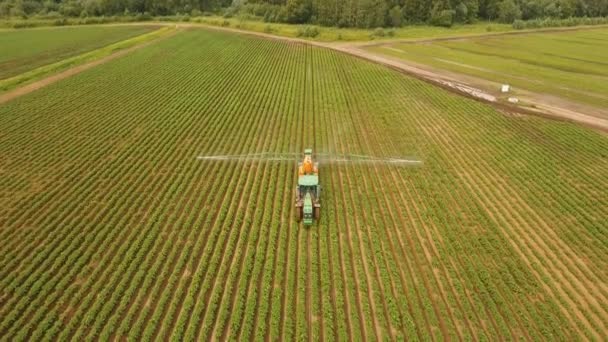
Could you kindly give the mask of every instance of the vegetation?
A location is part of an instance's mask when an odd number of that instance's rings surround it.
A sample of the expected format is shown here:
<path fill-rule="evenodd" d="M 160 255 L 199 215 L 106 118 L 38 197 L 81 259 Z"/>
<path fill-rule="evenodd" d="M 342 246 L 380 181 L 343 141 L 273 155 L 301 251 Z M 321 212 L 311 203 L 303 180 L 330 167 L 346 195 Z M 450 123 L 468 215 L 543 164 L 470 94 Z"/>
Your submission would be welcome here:
<path fill-rule="evenodd" d="M 135 14 L 141 17 L 175 15 L 187 15 L 193 17 L 210 14 L 219 14 L 229 17 L 246 14 L 262 18 L 266 22 L 273 22 L 297 24 L 316 24 L 324 26 L 371 28 L 425 23 L 448 27 L 454 24 L 472 23 L 478 20 L 497 20 L 509 24 L 518 19 L 528 20 L 542 18 L 562 19 L 576 17 L 601 17 L 608 16 L 608 0 L 403 0 L 361 0 L 357 1 L 337 0 L 219 0 L 177 1 L 169 2 L 162 0 L 136 1 L 126 0 L 67 0 L 53 1 L 31 0 L 0 0 L 0 17 L 58 16 L 86 18 L 92 16 L 110 16 Z"/>
<path fill-rule="evenodd" d="M 605 135 L 567 123 L 509 115 L 374 64 L 331 51 L 298 44 L 195 30 L 189 30 L 0 106 L 0 338 L 4 340 L 173 339 L 312 340 L 413 339 L 495 340 L 500 339 L 556 340 L 605 339 L 608 329 L 606 278 L 608 243 L 605 218 L 608 214 L 608 141 Z M 197 155 L 300 151 L 309 146 L 320 152 L 373 155 L 380 157 L 414 155 L 424 161 L 421 168 L 404 168 L 392 165 L 321 165 L 322 215 L 319 224 L 307 230 L 293 220 L 294 163 L 270 161 L 254 162 L 200 161 Z"/>
<path fill-rule="evenodd" d="M 0 80 L 17 75 L 41 66 L 52 63 L 123 40 L 149 32 L 157 28 L 151 26 L 96 27 L 68 28 L 50 28 L 42 30 L 30 30 L 0 31 L 0 45 L 3 51 L 0 55 Z"/>
<path fill-rule="evenodd" d="M 511 84 L 515 90 L 521 89 L 530 90 L 544 94 L 550 94 L 603 108 L 608 108 L 608 89 L 606 61 L 605 57 L 608 53 L 608 28 L 599 28 L 579 31 L 529 34 L 512 36 L 483 37 L 452 41 L 437 41 L 426 44 L 395 44 L 368 48 L 372 51 L 432 66 L 437 68 L 475 76 L 496 83 L 496 91 L 500 84 Z"/>
<path fill-rule="evenodd" d="M 608 17 L 590 18 L 586 17 L 578 18 L 572 17 L 565 19 L 553 19 L 549 18 L 529 20 L 525 21 L 521 20 L 515 20 L 513 23 L 513 27 L 516 29 L 531 29 L 551 27 L 568 27 L 585 25 L 589 26 L 594 25 L 608 25 Z"/>
<path fill-rule="evenodd" d="M 148 26 L 143 32 L 154 30 L 154 31 L 146 33 L 105 46 L 101 48 L 68 58 L 49 64 L 44 65 L 12 77 L 0 80 L 0 93 L 34 81 L 68 68 L 105 57 L 119 51 L 150 41 L 168 34 L 174 30 L 170 27 L 156 28 L 152 26 Z M 35 52 L 40 53 L 39 47 L 33 47 L 29 49 L 28 41 L 22 41 L 16 42 L 12 42 L 13 47 L 22 51 L 24 55 L 31 55 Z M 28 31 L 25 37 L 38 34 L 42 36 L 46 36 L 50 33 L 58 33 L 50 29 L 39 29 L 41 30 Z M 0 38 L 4 34 L 12 38 L 16 37 L 12 35 L 13 31 L 0 33 Z M 65 35 L 70 36 L 71 31 L 66 31 Z M 30 60 L 24 58 L 23 64 Z M 15 60 L 14 63 L 21 63 L 23 62 Z M 22 69 L 26 69 L 25 64 Z M 64 30 L 60 32 L 63 35 Z M 75 47 L 76 51 L 79 48 Z"/>

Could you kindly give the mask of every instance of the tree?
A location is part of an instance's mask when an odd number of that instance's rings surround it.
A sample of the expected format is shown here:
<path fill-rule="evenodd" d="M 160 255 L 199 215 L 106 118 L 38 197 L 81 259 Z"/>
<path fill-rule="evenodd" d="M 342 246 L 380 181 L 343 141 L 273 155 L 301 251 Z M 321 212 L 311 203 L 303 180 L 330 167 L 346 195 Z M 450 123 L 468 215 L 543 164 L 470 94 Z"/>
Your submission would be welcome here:
<path fill-rule="evenodd" d="M 465 22 L 468 23 L 472 23 L 476 21 L 478 17 L 479 11 L 479 4 L 478 0 L 464 0 L 462 4 L 465 4 L 467 9 L 467 13 Z"/>
<path fill-rule="evenodd" d="M 290 23 L 294 23 L 298 24 L 305 23 L 310 19 L 311 13 L 311 3 L 306 0 L 287 0 L 287 21 Z"/>
<path fill-rule="evenodd" d="M 498 17 L 500 22 L 507 23 L 512 23 L 516 19 L 521 19 L 522 13 L 518 5 L 512 0 L 504 0 L 499 4 L 498 9 Z"/>
<path fill-rule="evenodd" d="M 402 12 L 401 8 L 397 5 L 396 4 L 389 12 L 389 21 L 391 26 L 396 27 L 401 27 L 402 21 Z"/>
<path fill-rule="evenodd" d="M 433 6 L 431 13 L 430 23 L 435 26 L 451 27 L 453 24 L 455 11 L 451 9 L 448 3 L 443 1 L 437 1 Z"/>
<path fill-rule="evenodd" d="M 455 6 L 454 13 L 454 20 L 455 22 L 464 23 L 468 21 L 468 9 L 466 5 L 462 2 L 459 3 L 459 4 Z"/>

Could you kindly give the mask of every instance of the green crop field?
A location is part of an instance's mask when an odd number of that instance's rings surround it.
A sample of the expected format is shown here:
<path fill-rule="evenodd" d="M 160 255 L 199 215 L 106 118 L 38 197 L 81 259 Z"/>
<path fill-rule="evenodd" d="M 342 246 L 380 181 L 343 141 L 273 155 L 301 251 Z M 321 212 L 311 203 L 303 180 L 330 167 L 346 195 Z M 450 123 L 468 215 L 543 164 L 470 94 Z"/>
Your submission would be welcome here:
<path fill-rule="evenodd" d="M 111 44 L 122 40 L 154 30 L 155 26 L 117 26 L 111 27 L 92 26 L 88 27 L 70 27 L 12 30 L 0 31 L 0 45 L 2 53 L 0 53 L 0 80 L 11 77 L 50 63 Z"/>
<path fill-rule="evenodd" d="M 355 340 L 443 339 L 484 340 L 606 340 L 608 336 L 608 138 L 604 134 L 569 123 L 504 113 L 371 63 L 328 50 L 298 44 L 190 29 L 0 106 L 0 340 L 170 339 L 175 340 Z M 198 160 L 199 155 L 301 152 L 307 146 L 318 152 L 386 157 L 415 156 L 424 162 L 419 168 L 386 164 L 319 164 L 322 189 L 320 223 L 306 229 L 294 220 L 295 162 Z"/>
<path fill-rule="evenodd" d="M 602 108 L 608 108 L 608 58 L 608 28 L 567 32 L 543 33 L 513 36 L 486 37 L 448 41 L 440 41 L 418 44 L 407 43 L 370 47 L 371 51 L 432 66 L 442 70 L 447 70 L 474 76 L 501 84 L 505 83 L 510 84 L 516 88 L 529 90 L 543 94 L 549 94 Z"/>

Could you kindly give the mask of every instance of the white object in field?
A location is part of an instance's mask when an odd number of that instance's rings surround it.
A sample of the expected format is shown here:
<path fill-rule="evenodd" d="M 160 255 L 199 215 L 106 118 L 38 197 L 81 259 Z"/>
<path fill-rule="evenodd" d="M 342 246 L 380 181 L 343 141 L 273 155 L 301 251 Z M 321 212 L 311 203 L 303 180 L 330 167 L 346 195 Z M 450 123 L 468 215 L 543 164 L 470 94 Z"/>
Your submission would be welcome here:
<path fill-rule="evenodd" d="M 505 93 L 509 92 L 510 88 L 511 87 L 507 84 L 503 84 L 501 88 L 501 92 L 504 93 Z"/>
<path fill-rule="evenodd" d="M 518 98 L 513 97 L 509 97 L 508 100 L 509 102 L 513 103 L 517 103 L 519 102 Z"/>

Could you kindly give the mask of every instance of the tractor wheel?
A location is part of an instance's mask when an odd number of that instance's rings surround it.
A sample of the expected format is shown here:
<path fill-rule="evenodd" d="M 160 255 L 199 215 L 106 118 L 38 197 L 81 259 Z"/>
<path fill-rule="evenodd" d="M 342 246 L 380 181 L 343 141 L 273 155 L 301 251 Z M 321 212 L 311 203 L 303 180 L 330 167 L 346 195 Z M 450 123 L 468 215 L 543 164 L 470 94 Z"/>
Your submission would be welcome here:
<path fill-rule="evenodd" d="M 320 207 L 315 207 L 314 210 L 314 216 L 315 220 L 319 220 L 320 216 Z"/>
<path fill-rule="evenodd" d="M 295 213 L 297 222 L 300 222 L 302 220 L 303 216 L 302 211 L 303 209 L 300 207 L 296 207 Z"/>

